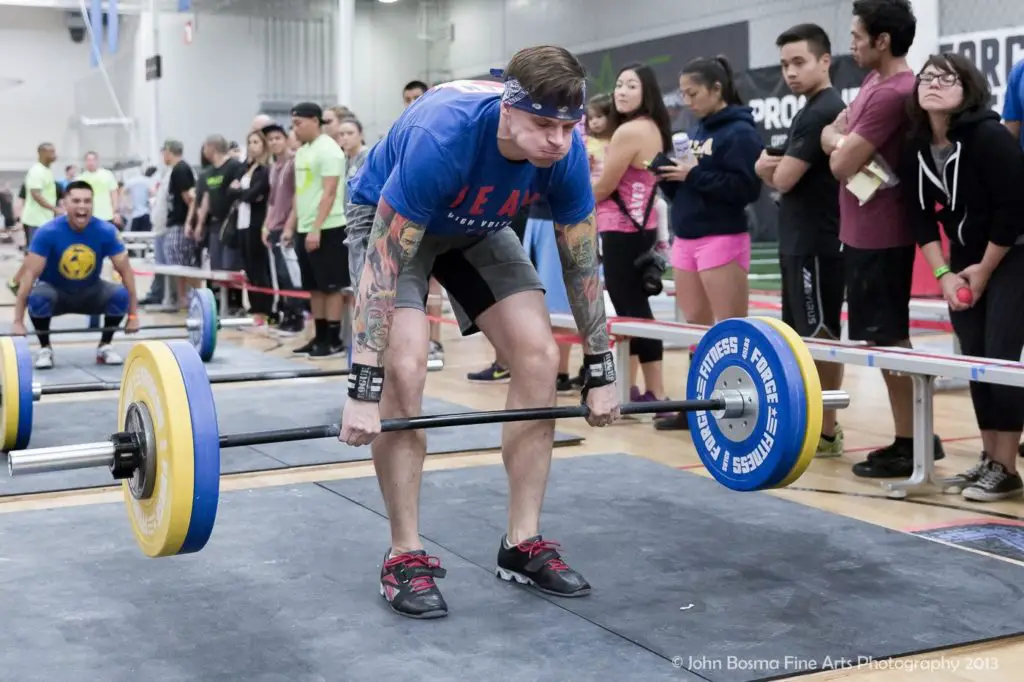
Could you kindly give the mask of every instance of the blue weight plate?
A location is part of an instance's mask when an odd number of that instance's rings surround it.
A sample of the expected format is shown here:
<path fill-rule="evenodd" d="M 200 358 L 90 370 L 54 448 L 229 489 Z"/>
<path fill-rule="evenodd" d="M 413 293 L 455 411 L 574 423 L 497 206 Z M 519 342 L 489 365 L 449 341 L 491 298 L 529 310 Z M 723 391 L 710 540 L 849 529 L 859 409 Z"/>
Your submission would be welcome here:
<path fill-rule="evenodd" d="M 733 318 L 715 325 L 705 333 L 697 347 L 690 367 L 687 384 L 687 399 L 709 400 L 719 381 L 728 381 L 728 389 L 745 385 L 752 381 L 758 404 L 757 413 L 745 421 L 734 421 L 731 425 L 735 431 L 729 431 L 708 412 L 701 411 L 688 413 L 691 437 L 703 464 L 715 479 L 727 488 L 739 491 L 763 490 L 776 486 L 792 469 L 800 454 L 807 427 L 806 402 L 800 369 L 785 339 L 767 325 L 750 319 Z"/>
<path fill-rule="evenodd" d="M 34 401 L 33 390 L 33 357 L 27 336 L 12 337 L 14 345 L 18 372 L 18 395 L 19 405 L 16 441 L 14 449 L 18 450 L 28 448 L 31 438 Z"/>
<path fill-rule="evenodd" d="M 193 347 L 184 341 L 174 341 L 167 344 L 175 358 L 181 372 L 192 420 L 194 459 L 194 495 L 190 524 L 184 541 L 178 554 L 194 553 L 203 549 L 212 534 L 218 508 L 220 475 L 221 471 L 218 421 L 215 403 L 206 368 Z"/>
<path fill-rule="evenodd" d="M 192 290 L 190 298 L 188 317 L 199 321 L 199 328 L 190 331 L 190 339 L 202 362 L 210 362 L 215 352 L 217 336 L 217 319 L 216 302 L 213 292 L 206 288 L 197 288 Z"/>

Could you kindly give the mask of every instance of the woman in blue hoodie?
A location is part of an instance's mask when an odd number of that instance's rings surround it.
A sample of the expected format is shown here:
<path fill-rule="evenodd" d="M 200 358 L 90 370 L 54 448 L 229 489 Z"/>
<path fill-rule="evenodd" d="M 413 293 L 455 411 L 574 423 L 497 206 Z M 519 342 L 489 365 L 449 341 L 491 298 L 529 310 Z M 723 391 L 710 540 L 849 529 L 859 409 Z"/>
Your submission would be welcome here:
<path fill-rule="evenodd" d="M 671 254 L 676 290 L 676 300 L 686 320 L 691 323 L 709 325 L 726 318 L 746 316 L 748 311 L 748 277 L 751 249 L 745 208 L 758 199 L 762 185 L 753 168 L 764 147 L 750 108 L 744 105 L 735 86 L 732 69 L 725 57 L 697 59 L 687 65 L 680 76 L 680 87 L 685 103 L 699 120 L 691 134 L 690 151 L 672 165 L 659 168 L 660 185 L 670 205 L 671 228 L 675 236 Z"/>

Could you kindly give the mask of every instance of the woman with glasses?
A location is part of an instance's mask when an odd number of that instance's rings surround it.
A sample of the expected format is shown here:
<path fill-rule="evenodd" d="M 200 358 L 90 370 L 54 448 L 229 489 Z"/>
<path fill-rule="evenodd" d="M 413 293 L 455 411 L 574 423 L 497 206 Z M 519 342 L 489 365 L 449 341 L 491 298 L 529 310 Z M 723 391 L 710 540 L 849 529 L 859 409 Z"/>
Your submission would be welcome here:
<path fill-rule="evenodd" d="M 1024 158 L 1017 143 L 989 106 L 991 92 L 986 79 L 971 62 L 956 53 L 931 56 L 917 78 L 915 93 L 908 102 L 911 123 L 908 153 L 900 173 L 912 228 L 948 304 L 952 325 L 965 355 L 1019 362 L 1024 346 L 1024 184 Z M 972 382 L 969 389 L 983 444 L 981 461 L 965 474 L 964 498 L 976 501 L 995 501 L 1023 495 L 1024 487 L 1015 465 L 1024 419 L 1024 388 Z M 949 238 L 949 257 L 944 256 L 939 233 L 940 227 Z"/>

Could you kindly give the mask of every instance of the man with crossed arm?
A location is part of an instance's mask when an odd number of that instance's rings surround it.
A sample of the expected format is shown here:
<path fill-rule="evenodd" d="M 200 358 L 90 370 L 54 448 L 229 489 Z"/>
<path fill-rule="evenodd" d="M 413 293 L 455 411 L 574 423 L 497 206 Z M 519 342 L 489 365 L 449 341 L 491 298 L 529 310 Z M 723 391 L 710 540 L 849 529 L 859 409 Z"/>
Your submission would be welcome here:
<path fill-rule="evenodd" d="M 511 367 L 508 409 L 554 406 L 558 356 L 540 279 L 510 225 L 523 203 L 540 193 L 549 198 L 566 286 L 582 341 L 587 372 L 584 394 L 591 426 L 610 425 L 620 414 L 598 267 L 596 227 L 587 156 L 581 135 L 573 131 L 585 107 L 585 73 L 577 59 L 561 47 L 543 46 L 518 51 L 503 74 L 504 83 L 457 81 L 435 87 L 399 118 L 349 183 L 352 203 L 378 206 L 358 287 L 354 322 L 355 348 L 339 440 L 355 447 L 373 442 L 373 459 L 391 524 L 391 546 L 383 561 L 379 591 L 396 613 L 417 619 L 447 616 L 447 606 L 433 579 L 445 576 L 438 559 L 425 554 L 418 533 L 419 491 L 427 445 L 421 431 L 381 433 L 381 419 L 419 415 L 426 374 L 427 327 L 424 310 L 432 274 L 448 292 L 464 336 L 481 330 Z M 561 597 L 588 595 L 590 584 L 561 558 L 557 546 L 540 535 L 540 515 L 551 459 L 555 423 L 541 420 L 504 424 L 503 453 L 510 491 L 507 533 L 498 541 L 497 575 Z"/>

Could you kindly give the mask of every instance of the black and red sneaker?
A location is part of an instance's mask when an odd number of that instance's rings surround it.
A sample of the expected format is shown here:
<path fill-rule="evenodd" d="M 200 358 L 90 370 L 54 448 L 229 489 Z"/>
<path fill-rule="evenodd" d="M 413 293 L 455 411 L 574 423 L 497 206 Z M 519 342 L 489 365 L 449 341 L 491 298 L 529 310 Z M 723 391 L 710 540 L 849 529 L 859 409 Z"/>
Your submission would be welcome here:
<path fill-rule="evenodd" d="M 424 550 L 416 550 L 391 557 L 390 550 L 385 556 L 380 577 L 380 593 L 389 604 L 391 610 L 403 616 L 419 619 L 427 619 L 440 618 L 448 615 L 447 605 L 434 581 L 435 578 L 445 578 L 446 570 L 440 567 L 440 560 L 436 557 L 428 556 Z"/>
<path fill-rule="evenodd" d="M 539 535 L 528 539 L 512 547 L 507 546 L 507 537 L 502 538 L 498 553 L 496 575 L 501 579 L 527 585 L 532 585 L 543 592 L 562 597 L 581 597 L 590 594 L 591 587 L 581 574 L 575 571 L 562 560 L 557 550 L 560 545 L 555 542 L 544 541 Z"/>

